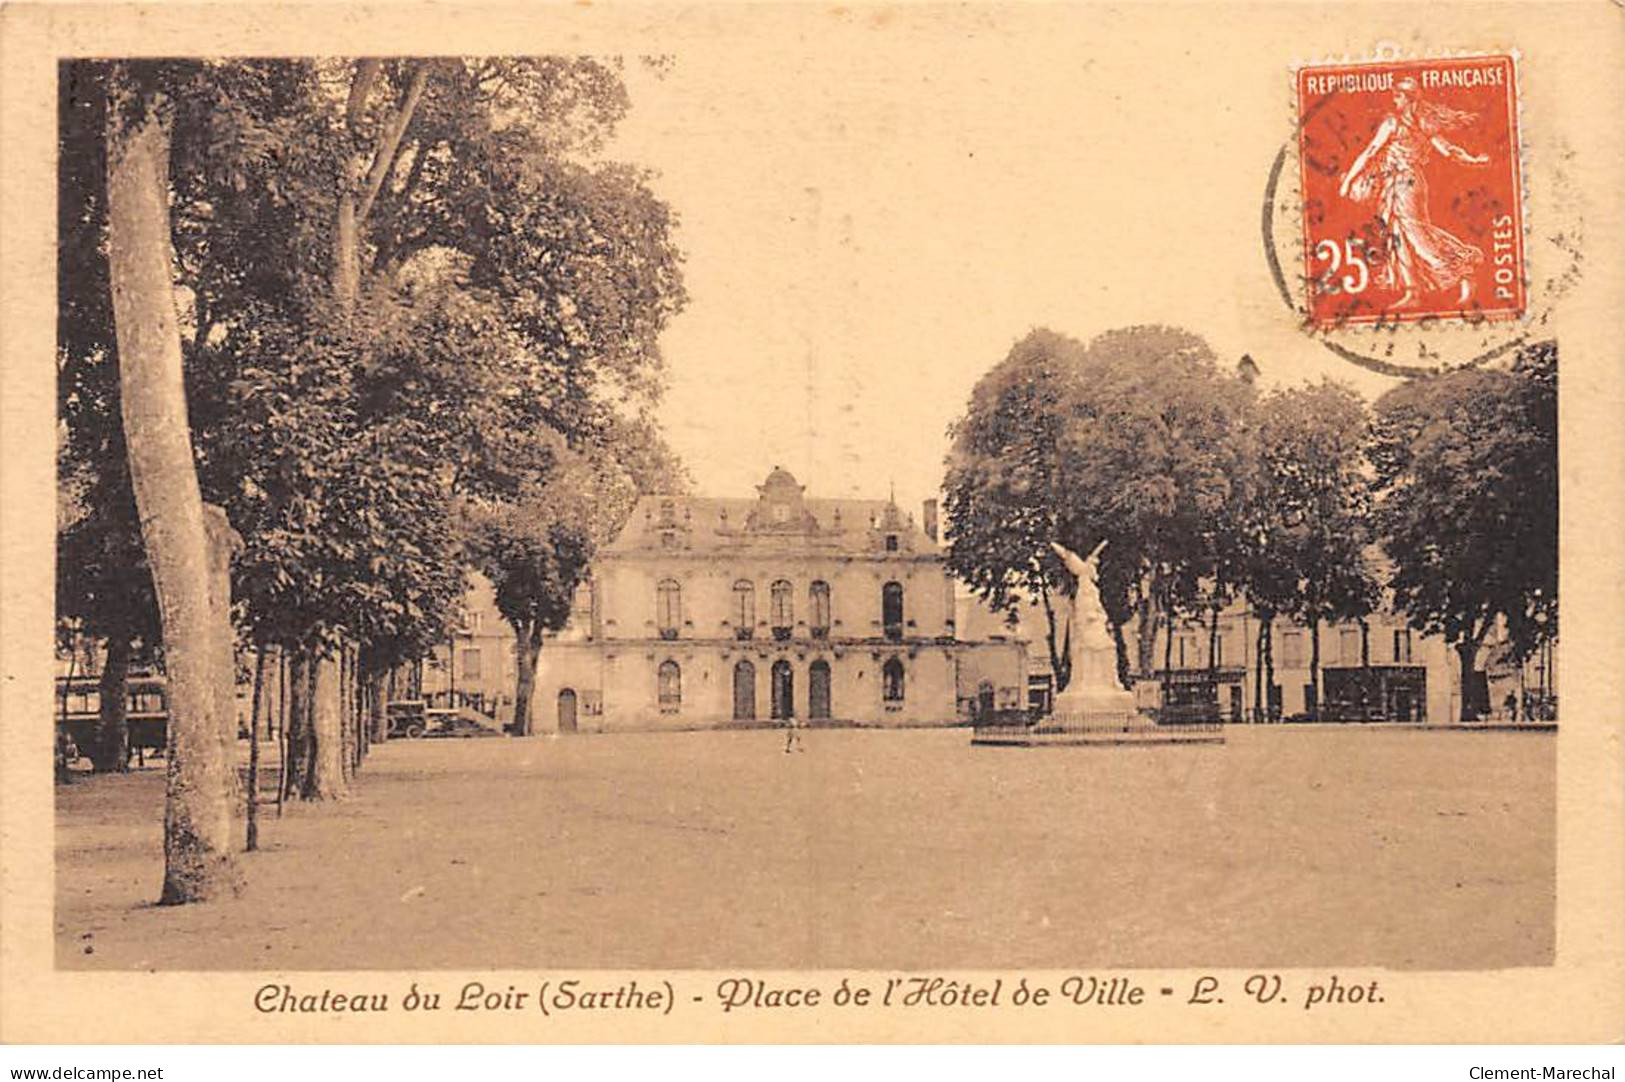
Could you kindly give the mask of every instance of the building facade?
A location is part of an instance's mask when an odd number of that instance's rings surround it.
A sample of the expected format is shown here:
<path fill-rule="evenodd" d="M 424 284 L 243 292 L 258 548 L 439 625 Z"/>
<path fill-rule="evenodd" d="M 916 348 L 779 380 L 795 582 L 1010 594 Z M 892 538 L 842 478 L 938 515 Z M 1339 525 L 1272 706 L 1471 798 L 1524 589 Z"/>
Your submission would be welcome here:
<path fill-rule="evenodd" d="M 465 705 L 505 722 L 511 721 L 517 673 L 516 641 L 514 631 L 497 609 L 493 584 L 483 575 L 471 571 L 463 601 L 461 621 L 444 643 L 436 646 L 415 673 L 416 687 L 413 697 L 422 697 L 435 706 Z"/>
<path fill-rule="evenodd" d="M 813 725 L 944 725 L 967 720 L 977 712 L 1025 705 L 1026 649 L 1021 641 L 967 640 L 958 634 L 954 586 L 937 543 L 935 502 L 925 504 L 920 524 L 889 500 L 811 499 L 788 471 L 775 467 L 752 498 L 652 496 L 641 499 L 622 533 L 602 550 L 578 596 L 570 626 L 543 645 L 532 724 L 539 731 L 602 731 L 665 728 L 742 727 L 799 719 Z"/>
<path fill-rule="evenodd" d="M 1315 656 L 1311 629 L 1284 617 L 1275 617 L 1266 643 L 1259 619 L 1243 598 L 1222 609 L 1216 622 L 1194 619 L 1175 623 L 1171 641 L 1166 628 L 1158 627 L 1151 650 L 1152 667 L 1135 679 L 1136 700 L 1143 709 L 1170 707 L 1176 717 L 1182 709 L 1231 722 L 1308 719 L 1313 714 L 1326 721 L 1379 720 L 1452 725 L 1460 720 L 1463 684 L 1457 652 L 1442 638 L 1413 630 L 1403 614 L 1388 609 L 1371 614 L 1364 622 L 1325 623 L 1320 628 L 1318 713 L 1314 708 L 1312 668 Z M 1504 628 L 1496 628 L 1481 647 L 1468 693 L 1486 720 L 1553 720 L 1557 691 L 1553 646 L 1547 646 L 1521 666 L 1510 661 Z M 1029 657 L 1033 683 L 1030 705 L 1041 712 L 1053 682 L 1042 614 L 1026 609 L 1021 615 L 1022 630 L 1032 641 Z M 1130 659 L 1138 657 L 1134 627 L 1124 627 Z M 1169 702 L 1163 702 L 1165 667 Z M 1270 666 L 1275 680 L 1263 686 Z M 1261 653 L 1272 665 L 1260 666 Z"/>

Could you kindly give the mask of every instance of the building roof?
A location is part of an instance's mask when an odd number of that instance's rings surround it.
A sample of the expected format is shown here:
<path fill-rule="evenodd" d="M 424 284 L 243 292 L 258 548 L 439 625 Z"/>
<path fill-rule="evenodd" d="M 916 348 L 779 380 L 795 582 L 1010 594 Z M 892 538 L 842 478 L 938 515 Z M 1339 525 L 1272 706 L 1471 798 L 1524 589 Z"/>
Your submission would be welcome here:
<path fill-rule="evenodd" d="M 791 473 L 775 465 L 753 497 L 699 497 L 679 495 L 654 495 L 641 497 L 626 525 L 604 553 L 675 552 L 690 554 L 737 554 L 756 551 L 795 552 L 816 555 L 938 555 L 940 550 L 917 523 L 914 515 L 901 510 L 892 499 L 810 499 Z M 895 552 L 887 547 L 887 537 L 897 538 Z"/>

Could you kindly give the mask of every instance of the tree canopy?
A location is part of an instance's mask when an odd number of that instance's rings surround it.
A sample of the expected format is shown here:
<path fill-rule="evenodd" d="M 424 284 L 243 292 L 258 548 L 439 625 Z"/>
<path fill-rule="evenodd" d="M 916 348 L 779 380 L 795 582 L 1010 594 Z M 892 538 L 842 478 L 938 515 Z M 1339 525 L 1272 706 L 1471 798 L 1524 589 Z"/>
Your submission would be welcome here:
<path fill-rule="evenodd" d="M 1441 635 L 1460 649 L 1476 651 L 1499 620 L 1504 621 L 1515 658 L 1521 659 L 1557 634 L 1558 504 L 1556 402 L 1557 346 L 1549 342 L 1523 348 L 1510 369 L 1464 368 L 1400 385 L 1378 400 L 1372 452 L 1377 493 L 1376 518 L 1392 571 L 1389 583 L 1396 605 L 1419 631 Z"/>

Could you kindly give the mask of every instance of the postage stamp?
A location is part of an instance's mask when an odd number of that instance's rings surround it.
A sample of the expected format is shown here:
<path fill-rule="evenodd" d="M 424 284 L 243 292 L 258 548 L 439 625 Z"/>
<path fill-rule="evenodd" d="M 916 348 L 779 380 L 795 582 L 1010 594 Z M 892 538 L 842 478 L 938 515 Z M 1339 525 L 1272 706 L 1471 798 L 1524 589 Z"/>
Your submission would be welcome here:
<path fill-rule="evenodd" d="M 1310 323 L 1320 328 L 1369 323 L 1394 324 L 1430 319 L 1472 321 L 1520 317 L 1526 304 L 1515 60 L 1510 54 L 1303 67 L 1297 73 L 1298 150 L 1302 184 L 1303 246 Z"/>

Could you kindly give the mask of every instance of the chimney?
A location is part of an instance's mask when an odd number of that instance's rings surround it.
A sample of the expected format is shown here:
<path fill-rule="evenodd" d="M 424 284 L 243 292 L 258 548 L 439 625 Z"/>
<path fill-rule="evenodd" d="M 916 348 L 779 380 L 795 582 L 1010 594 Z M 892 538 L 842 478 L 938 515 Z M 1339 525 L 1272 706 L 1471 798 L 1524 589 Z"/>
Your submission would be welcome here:
<path fill-rule="evenodd" d="M 922 522 L 924 531 L 933 543 L 938 542 L 938 505 L 936 499 L 926 499 L 923 504 L 923 515 Z"/>

